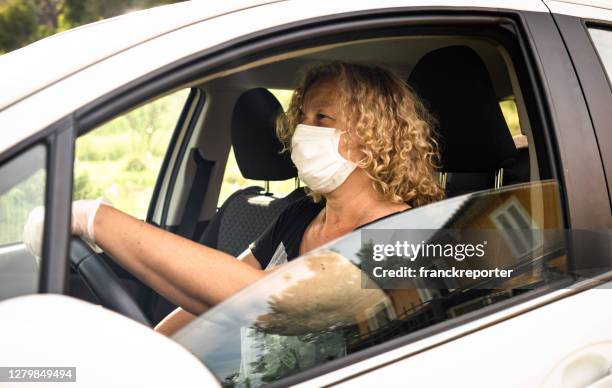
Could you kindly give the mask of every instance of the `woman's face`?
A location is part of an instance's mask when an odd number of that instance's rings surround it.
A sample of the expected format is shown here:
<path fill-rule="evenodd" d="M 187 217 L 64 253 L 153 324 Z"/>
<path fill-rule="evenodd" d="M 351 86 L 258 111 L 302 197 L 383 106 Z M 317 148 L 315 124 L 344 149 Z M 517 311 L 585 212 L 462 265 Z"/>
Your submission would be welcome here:
<path fill-rule="evenodd" d="M 342 115 L 339 102 L 338 88 L 335 79 L 329 78 L 318 81 L 309 87 L 304 97 L 302 107 L 302 124 L 314 126 L 333 128 L 342 132 L 346 130 L 346 124 Z M 348 160 L 355 161 L 359 160 L 360 151 L 357 143 L 354 138 L 345 132 L 341 136 L 338 150 L 341 156 Z"/>

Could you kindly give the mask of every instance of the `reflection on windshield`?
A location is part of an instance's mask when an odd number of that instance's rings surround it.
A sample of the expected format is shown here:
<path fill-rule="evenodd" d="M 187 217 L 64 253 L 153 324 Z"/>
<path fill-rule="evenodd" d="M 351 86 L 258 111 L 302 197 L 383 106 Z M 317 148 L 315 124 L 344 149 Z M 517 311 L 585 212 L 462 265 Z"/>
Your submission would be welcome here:
<path fill-rule="evenodd" d="M 496 230 L 501 237 L 492 252 L 496 265 L 516 271 L 513 277 L 484 286 L 476 283 L 439 281 L 427 284 L 421 279 L 412 279 L 401 287 L 388 287 L 383 283 L 375 281 L 363 286 L 364 273 L 368 273 L 372 253 L 370 245 L 362 240 L 365 231 L 356 231 L 313 252 L 282 266 L 200 317 L 173 337 L 201 360 L 225 386 L 255 386 L 274 381 L 400 336 L 407 334 L 513 296 L 561 276 L 567 270 L 563 240 L 542 232 L 534 239 L 520 230 L 558 230 L 562 228 L 557 185 L 553 182 L 540 182 L 461 196 L 393 216 L 367 226 L 368 230 L 419 231 L 419 240 L 433 241 L 441 228 Z M 465 261 L 458 264 L 461 268 L 477 269 L 489 268 L 489 260 L 469 264 Z M 442 268 L 452 264 L 453 257 L 446 261 L 432 261 L 428 268 Z"/>

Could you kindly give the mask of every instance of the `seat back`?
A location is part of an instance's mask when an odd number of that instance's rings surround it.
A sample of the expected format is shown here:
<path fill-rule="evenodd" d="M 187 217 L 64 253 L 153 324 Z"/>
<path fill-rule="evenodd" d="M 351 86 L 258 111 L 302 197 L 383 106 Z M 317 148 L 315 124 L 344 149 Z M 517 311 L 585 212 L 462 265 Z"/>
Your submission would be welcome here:
<path fill-rule="evenodd" d="M 281 154 L 282 146 L 276 135 L 275 126 L 276 118 L 282 111 L 282 107 L 275 97 L 266 89 L 258 88 L 244 92 L 238 99 L 232 114 L 231 133 L 232 143 L 237 162 L 242 175 L 248 179 L 268 181 L 279 181 L 296 178 L 297 171 L 287 152 Z M 304 189 L 299 188 L 283 198 L 279 198 L 262 187 L 252 186 L 233 193 L 222 205 L 205 230 L 198 242 L 236 256 L 243 252 L 251 242 L 258 238 L 288 205 L 305 195 Z"/>
<path fill-rule="evenodd" d="M 299 188 L 283 198 L 277 198 L 271 195 L 262 194 L 262 187 L 253 186 L 237 191 L 228 198 L 220 208 L 207 227 L 199 242 L 232 255 L 237 256 L 245 250 L 251 242 L 255 241 L 288 205 L 305 195 L 303 188 Z"/>
<path fill-rule="evenodd" d="M 432 51 L 424 56 L 415 66 L 408 79 L 408 83 L 422 100 L 437 120 L 436 132 L 441 154 L 441 182 L 449 196 L 501 186 L 503 181 L 503 169 L 513 165 L 516 155 L 515 145 L 505 120 L 485 64 L 474 50 L 466 46 L 449 46 Z"/>

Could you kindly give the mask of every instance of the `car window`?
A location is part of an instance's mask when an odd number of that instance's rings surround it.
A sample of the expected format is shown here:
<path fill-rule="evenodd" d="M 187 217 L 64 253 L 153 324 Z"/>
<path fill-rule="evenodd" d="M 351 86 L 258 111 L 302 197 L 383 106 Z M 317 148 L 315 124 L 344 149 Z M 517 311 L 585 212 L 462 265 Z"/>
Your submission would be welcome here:
<path fill-rule="evenodd" d="M 609 82 L 612 82 L 612 31 L 604 29 L 596 28 L 589 28 L 589 32 L 607 74 Z"/>
<path fill-rule="evenodd" d="M 155 182 L 172 134 L 188 94 L 188 90 L 184 89 L 142 106 L 114 119 L 77 139 L 75 165 L 73 199 L 104 197 L 112 202 L 115 207 L 137 218 L 144 219 L 149 205 Z"/>
<path fill-rule="evenodd" d="M 0 300 L 15 296 L 33 293 L 37 291 L 40 268 L 40 261 L 27 251 L 23 241 L 24 227 L 32 210 L 44 205 L 46 182 L 46 147 L 42 145 L 37 145 L 0 166 Z M 42 244 L 43 231 L 42 227 L 38 230 L 31 230 L 30 241 L 38 240 Z M 41 208 L 38 216 L 44 220 L 44 209 Z"/>
<path fill-rule="evenodd" d="M 568 266 L 564 239 L 561 232 L 563 225 L 558 185 L 554 180 L 548 180 L 463 195 L 389 217 L 354 232 L 283 266 L 197 319 L 173 338 L 194 353 L 226 386 L 254 386 L 279 379 L 330 361 L 344 358 L 356 352 L 446 321 L 565 277 Z M 415 261 L 409 261 L 410 255 L 397 255 L 397 243 L 403 241 L 423 248 Z M 426 275 L 408 276 L 406 268 L 430 270 Z M 426 255 L 424 250 L 441 243 L 445 249 Z M 384 271 L 397 271 L 392 275 L 378 276 Z M 381 251 L 385 257 L 381 262 L 376 259 Z M 450 245 L 452 253 L 445 253 Z M 453 274 L 462 269 L 462 275 Z M 475 246 L 467 249 L 468 242 Z"/>

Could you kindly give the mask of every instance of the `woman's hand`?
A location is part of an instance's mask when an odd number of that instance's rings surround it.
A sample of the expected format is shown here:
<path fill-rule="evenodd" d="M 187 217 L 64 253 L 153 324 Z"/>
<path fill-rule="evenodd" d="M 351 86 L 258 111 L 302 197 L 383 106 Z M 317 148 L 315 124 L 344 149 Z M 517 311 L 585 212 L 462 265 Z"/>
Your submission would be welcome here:
<path fill-rule="evenodd" d="M 72 206 L 72 233 L 81 237 L 96 249 L 98 244 L 110 257 L 127 270 L 178 306 L 197 316 L 208 308 L 222 301 L 244 287 L 264 276 L 264 272 L 223 252 L 210 248 L 163 230 L 106 205 L 102 199 L 75 201 Z M 44 208 L 39 208 L 32 211 L 24 229 L 24 241 L 33 254 L 40 256 L 44 221 Z"/>
<path fill-rule="evenodd" d="M 72 202 L 71 231 L 73 235 L 81 236 L 85 242 L 89 244 L 97 253 L 102 251 L 95 243 L 94 228 L 94 222 L 95 216 L 101 204 L 111 206 L 110 202 L 106 201 L 102 197 L 94 200 L 80 200 Z M 45 209 L 42 205 L 33 209 L 29 215 L 23 230 L 23 241 L 30 252 L 37 257 L 41 257 L 42 248 Z"/>
<path fill-rule="evenodd" d="M 94 220 L 101 204 L 108 206 L 112 206 L 109 202 L 100 197 L 94 200 L 79 200 L 72 203 L 72 221 L 71 225 L 72 229 L 72 234 L 77 235 L 84 239 L 89 245 L 101 251 L 95 244 L 94 225 Z"/>
<path fill-rule="evenodd" d="M 34 208 L 29 214 L 23 229 L 22 239 L 28 251 L 38 259 L 41 257 L 42 251 L 43 230 L 44 224 L 45 209 L 42 205 Z"/>

